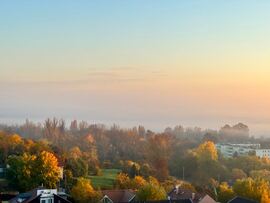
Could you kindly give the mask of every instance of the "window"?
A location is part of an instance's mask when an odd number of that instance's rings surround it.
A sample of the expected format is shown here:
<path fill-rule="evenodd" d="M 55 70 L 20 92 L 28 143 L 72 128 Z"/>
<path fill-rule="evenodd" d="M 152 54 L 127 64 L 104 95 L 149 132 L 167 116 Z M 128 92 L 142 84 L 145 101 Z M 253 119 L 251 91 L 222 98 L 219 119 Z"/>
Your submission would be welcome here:
<path fill-rule="evenodd" d="M 41 200 L 41 203 L 46 203 L 46 200 Z"/>
<path fill-rule="evenodd" d="M 52 203 L 53 202 L 52 199 L 48 199 L 48 203 Z"/>

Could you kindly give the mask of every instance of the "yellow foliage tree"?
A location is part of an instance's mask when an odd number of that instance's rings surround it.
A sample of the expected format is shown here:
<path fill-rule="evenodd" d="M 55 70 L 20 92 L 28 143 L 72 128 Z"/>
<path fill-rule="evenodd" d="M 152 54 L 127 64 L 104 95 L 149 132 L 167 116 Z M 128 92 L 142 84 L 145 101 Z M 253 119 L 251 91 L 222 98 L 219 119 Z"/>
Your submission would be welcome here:
<path fill-rule="evenodd" d="M 226 182 L 224 182 L 220 184 L 218 188 L 218 201 L 222 203 L 226 203 L 227 202 L 235 196 L 235 194 L 232 188 L 230 187 L 229 186 Z"/>
<path fill-rule="evenodd" d="M 145 179 L 141 176 L 135 176 L 134 179 L 131 180 L 131 188 L 134 189 L 138 189 L 142 187 L 147 183 Z"/>
<path fill-rule="evenodd" d="M 51 153 L 46 151 L 42 151 L 37 157 L 34 163 L 34 167 L 33 170 L 35 170 L 36 177 L 38 182 L 46 187 L 51 188 L 56 188 L 57 184 L 58 180 L 59 182 L 60 171 L 57 158 Z"/>
<path fill-rule="evenodd" d="M 259 202 L 264 203 L 270 203 L 270 198 L 268 192 L 265 190 L 264 190 L 261 197 L 261 201 Z"/>
<path fill-rule="evenodd" d="M 270 189 L 269 182 L 266 181 L 262 179 L 258 179 L 246 178 L 248 179 L 237 180 L 233 187 L 234 192 L 238 195 L 241 196 L 258 201 L 258 202 L 262 200 L 260 199 L 264 199 L 265 202 L 269 195 L 268 191 L 270 191 Z"/>
<path fill-rule="evenodd" d="M 137 195 L 138 200 L 141 201 L 152 201 L 163 200 L 167 198 L 167 194 L 164 188 L 158 183 L 158 184 L 153 181 L 154 180 L 150 181 L 138 190 Z"/>
<path fill-rule="evenodd" d="M 195 151 L 197 157 L 201 160 L 216 160 L 218 159 L 218 155 L 217 150 L 214 143 L 210 141 L 207 141 L 205 142 L 200 145 L 199 146 Z"/>
<path fill-rule="evenodd" d="M 24 141 L 22 139 L 19 135 L 15 134 L 8 137 L 8 143 L 13 145 L 17 145 L 22 143 Z"/>
<path fill-rule="evenodd" d="M 129 177 L 126 173 L 121 173 L 117 175 L 116 179 L 116 183 L 119 188 L 124 189 L 130 189 L 131 187 L 131 181 Z"/>
<path fill-rule="evenodd" d="M 23 191 L 27 190 L 32 189 L 39 186 L 43 184 L 46 188 L 55 188 L 59 180 L 59 176 L 60 170 L 59 172 L 58 162 L 55 156 L 51 153 L 43 150 L 40 154 L 36 155 L 32 155 L 25 153 L 21 156 L 10 156 L 7 162 L 8 162 L 9 167 L 7 171 L 9 179 L 15 184 L 14 186 L 20 190 Z"/>
<path fill-rule="evenodd" d="M 77 181 L 77 182 L 73 187 L 71 191 L 71 195 L 75 200 L 76 202 L 81 203 L 94 203 L 98 202 L 101 198 L 101 197 L 100 193 L 95 191 L 92 186 L 90 180 L 83 178 L 79 178 Z"/>

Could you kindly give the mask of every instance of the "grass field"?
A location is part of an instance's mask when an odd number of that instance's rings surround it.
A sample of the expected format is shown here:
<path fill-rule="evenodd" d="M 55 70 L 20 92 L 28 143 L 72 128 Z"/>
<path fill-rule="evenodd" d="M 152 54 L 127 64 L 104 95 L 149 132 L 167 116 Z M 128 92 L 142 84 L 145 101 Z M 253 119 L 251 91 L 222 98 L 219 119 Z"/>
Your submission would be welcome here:
<path fill-rule="evenodd" d="M 93 186 L 97 189 L 97 188 L 104 189 L 112 189 L 114 185 L 116 178 L 117 174 L 121 171 L 117 169 L 103 169 L 102 171 L 102 175 L 100 176 L 89 176 L 90 179 Z"/>

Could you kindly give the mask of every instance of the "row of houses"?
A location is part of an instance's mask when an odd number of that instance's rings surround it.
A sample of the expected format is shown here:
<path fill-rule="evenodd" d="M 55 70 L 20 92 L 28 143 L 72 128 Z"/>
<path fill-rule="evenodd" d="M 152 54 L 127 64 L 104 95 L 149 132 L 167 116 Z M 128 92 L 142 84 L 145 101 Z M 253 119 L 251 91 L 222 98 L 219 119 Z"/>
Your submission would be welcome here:
<path fill-rule="evenodd" d="M 254 154 L 259 157 L 262 158 L 270 158 L 270 149 L 262 149 L 260 148 L 260 144 L 240 144 L 222 143 L 217 143 L 216 146 L 217 150 L 225 157 L 243 156 L 245 155 Z"/>
<path fill-rule="evenodd" d="M 134 191 L 130 190 L 103 190 L 102 192 L 103 196 L 99 203 L 218 203 L 206 193 L 196 193 L 188 189 L 183 188 L 176 186 L 172 191 L 168 193 L 168 197 L 166 200 L 156 201 L 148 201 L 138 202 L 136 199 L 136 195 Z M 1 199 L 2 196 L 0 194 L 0 202 L 15 203 L 71 203 L 73 202 L 66 193 L 59 191 L 56 189 L 48 189 L 41 187 L 39 187 L 25 193 L 21 193 L 15 196 L 8 200 Z M 235 197 L 227 203 L 257 203 L 254 201 L 239 197 Z"/>

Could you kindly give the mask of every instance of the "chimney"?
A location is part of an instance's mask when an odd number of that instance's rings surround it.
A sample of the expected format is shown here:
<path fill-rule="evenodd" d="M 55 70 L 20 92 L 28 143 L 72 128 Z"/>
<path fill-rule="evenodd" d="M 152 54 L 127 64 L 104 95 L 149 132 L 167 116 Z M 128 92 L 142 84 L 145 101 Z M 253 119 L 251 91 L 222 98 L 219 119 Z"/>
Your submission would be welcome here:
<path fill-rule="evenodd" d="M 196 199 L 195 198 L 195 193 L 192 193 L 192 200 Z"/>
<path fill-rule="evenodd" d="M 177 185 L 175 186 L 176 190 L 176 194 L 180 193 L 179 192 L 179 185 Z"/>

